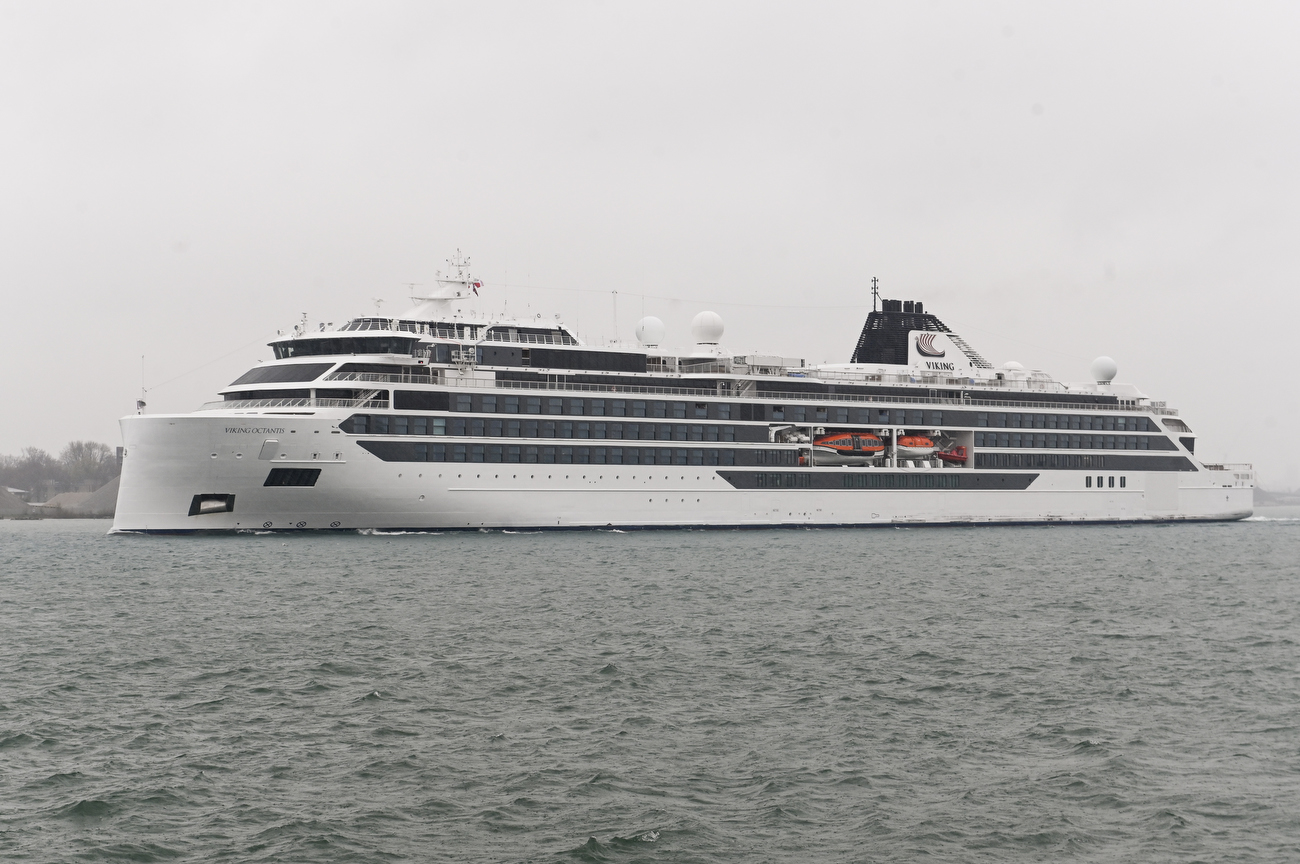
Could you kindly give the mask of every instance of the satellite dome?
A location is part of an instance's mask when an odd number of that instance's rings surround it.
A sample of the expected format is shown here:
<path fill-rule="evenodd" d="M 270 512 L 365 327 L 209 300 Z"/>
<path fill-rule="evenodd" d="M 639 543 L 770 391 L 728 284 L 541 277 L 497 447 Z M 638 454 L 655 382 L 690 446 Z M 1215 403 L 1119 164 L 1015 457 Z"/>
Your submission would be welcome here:
<path fill-rule="evenodd" d="M 1013 360 L 1009 360 L 1004 363 L 1001 368 L 1006 371 L 1023 371 L 1024 368 L 1022 364 Z"/>
<path fill-rule="evenodd" d="M 1100 356 L 1093 361 L 1090 368 L 1093 379 L 1099 384 L 1109 384 L 1114 378 L 1118 371 L 1116 362 L 1111 358 L 1107 356 Z"/>
<path fill-rule="evenodd" d="M 636 326 L 635 335 L 643 347 L 657 347 L 662 343 L 665 336 L 665 325 L 658 317 L 648 316 L 641 319 Z"/>
<path fill-rule="evenodd" d="M 715 345 L 719 343 L 724 331 L 724 326 L 721 318 L 718 314 L 711 311 L 702 311 L 694 317 L 691 328 L 693 340 L 696 344 Z"/>

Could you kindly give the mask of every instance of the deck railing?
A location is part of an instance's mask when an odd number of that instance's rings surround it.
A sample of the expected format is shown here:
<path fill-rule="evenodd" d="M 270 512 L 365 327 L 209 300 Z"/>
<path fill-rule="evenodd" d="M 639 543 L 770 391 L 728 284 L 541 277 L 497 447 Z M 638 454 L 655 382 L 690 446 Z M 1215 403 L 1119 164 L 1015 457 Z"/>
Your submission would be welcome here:
<path fill-rule="evenodd" d="M 314 409 L 323 408 L 361 408 L 384 409 L 388 408 L 388 399 L 340 399 L 280 398 L 276 399 L 232 400 L 207 402 L 198 410 L 205 411 L 262 409 L 267 408 L 283 409 L 296 408 Z"/>
<path fill-rule="evenodd" d="M 485 341 L 495 342 L 529 344 L 549 344 L 569 346 L 579 346 L 577 340 L 567 334 L 549 333 L 540 334 L 528 333 L 517 333 L 512 336 L 507 332 L 492 330 L 486 334 Z"/>
<path fill-rule="evenodd" d="M 556 381 L 521 381 L 472 378 L 445 378 L 382 373 L 355 372 L 333 377 L 326 380 L 395 384 L 423 384 L 474 389 L 601 393 L 613 395 L 639 395 L 724 398 L 753 401 L 812 402 L 837 402 L 887 404 L 946 405 L 978 410 L 998 408 L 1073 411 L 1151 412 L 1160 415 L 1176 415 L 1178 411 L 1158 405 L 1104 404 L 1060 402 L 1016 401 L 970 398 L 924 397 L 780 391 L 765 391 L 733 386 L 713 388 L 662 387 L 604 384 L 591 384 Z M 201 410 L 241 410 L 266 407 L 341 408 L 368 407 L 379 408 L 388 407 L 385 399 L 297 399 L 234 400 L 206 403 Z"/>
<path fill-rule="evenodd" d="M 322 380 L 331 382 L 340 381 L 356 381 L 372 383 L 419 384 L 439 383 L 437 374 L 430 374 L 428 367 L 411 367 L 425 370 L 424 374 L 355 372 L 335 373 L 327 376 Z"/>
<path fill-rule="evenodd" d="M 480 389 L 523 389 L 663 395 L 728 397 L 728 398 L 796 401 L 800 400 L 865 403 L 957 405 L 977 407 L 1042 408 L 1078 410 L 1141 411 L 1151 410 L 1158 414 L 1177 415 L 1177 410 L 1165 408 L 1161 402 L 1158 406 L 1117 405 L 1084 403 L 994 400 L 978 398 L 973 394 L 968 398 L 894 396 L 833 393 L 808 393 L 793 391 L 752 391 L 735 385 L 719 388 L 651 387 L 633 385 L 591 384 L 556 381 L 522 381 L 469 378 L 448 378 L 429 382 L 445 386 L 466 387 Z M 363 381 L 369 383 L 423 383 L 415 375 L 355 372 L 329 377 L 330 381 Z"/>

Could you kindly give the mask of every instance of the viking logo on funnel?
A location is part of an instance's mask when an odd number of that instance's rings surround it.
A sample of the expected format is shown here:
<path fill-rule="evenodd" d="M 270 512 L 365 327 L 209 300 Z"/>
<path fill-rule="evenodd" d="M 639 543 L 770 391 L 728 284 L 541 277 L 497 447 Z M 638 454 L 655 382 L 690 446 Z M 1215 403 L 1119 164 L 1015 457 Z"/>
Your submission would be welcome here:
<path fill-rule="evenodd" d="M 946 353 L 944 349 L 936 349 L 934 345 L 935 334 L 927 333 L 917 335 L 917 350 L 922 356 L 931 357 L 944 357 Z"/>

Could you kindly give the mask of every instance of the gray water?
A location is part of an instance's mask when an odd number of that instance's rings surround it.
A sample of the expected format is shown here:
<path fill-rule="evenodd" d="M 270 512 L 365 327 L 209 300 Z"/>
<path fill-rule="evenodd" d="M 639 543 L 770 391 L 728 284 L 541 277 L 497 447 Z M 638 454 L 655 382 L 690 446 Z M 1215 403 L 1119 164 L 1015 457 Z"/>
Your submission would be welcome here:
<path fill-rule="evenodd" d="M 876 530 L 303 536 L 274 534 L 211 538 L 106 537 L 107 522 L 0 522 L 0 858 L 36 861 L 793 861 L 1006 860 L 1289 861 L 1300 859 L 1300 522 L 1295 511 L 1274 511 L 1270 519 L 1223 525 Z"/>

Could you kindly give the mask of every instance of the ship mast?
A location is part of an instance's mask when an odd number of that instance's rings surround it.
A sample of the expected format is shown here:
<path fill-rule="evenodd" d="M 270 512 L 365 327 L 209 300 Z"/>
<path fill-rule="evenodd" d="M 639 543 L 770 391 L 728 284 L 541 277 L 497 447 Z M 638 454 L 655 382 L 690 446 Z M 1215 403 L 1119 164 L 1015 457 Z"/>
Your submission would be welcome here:
<path fill-rule="evenodd" d="M 438 320 L 452 313 L 454 303 L 461 301 L 468 301 L 471 295 L 477 295 L 477 288 L 482 285 L 469 272 L 470 260 L 457 249 L 454 257 L 446 260 L 450 272 L 445 277 L 440 271 L 435 276 L 435 287 L 427 292 L 417 294 L 412 290 L 411 299 L 417 305 L 403 317 L 419 320 Z"/>

